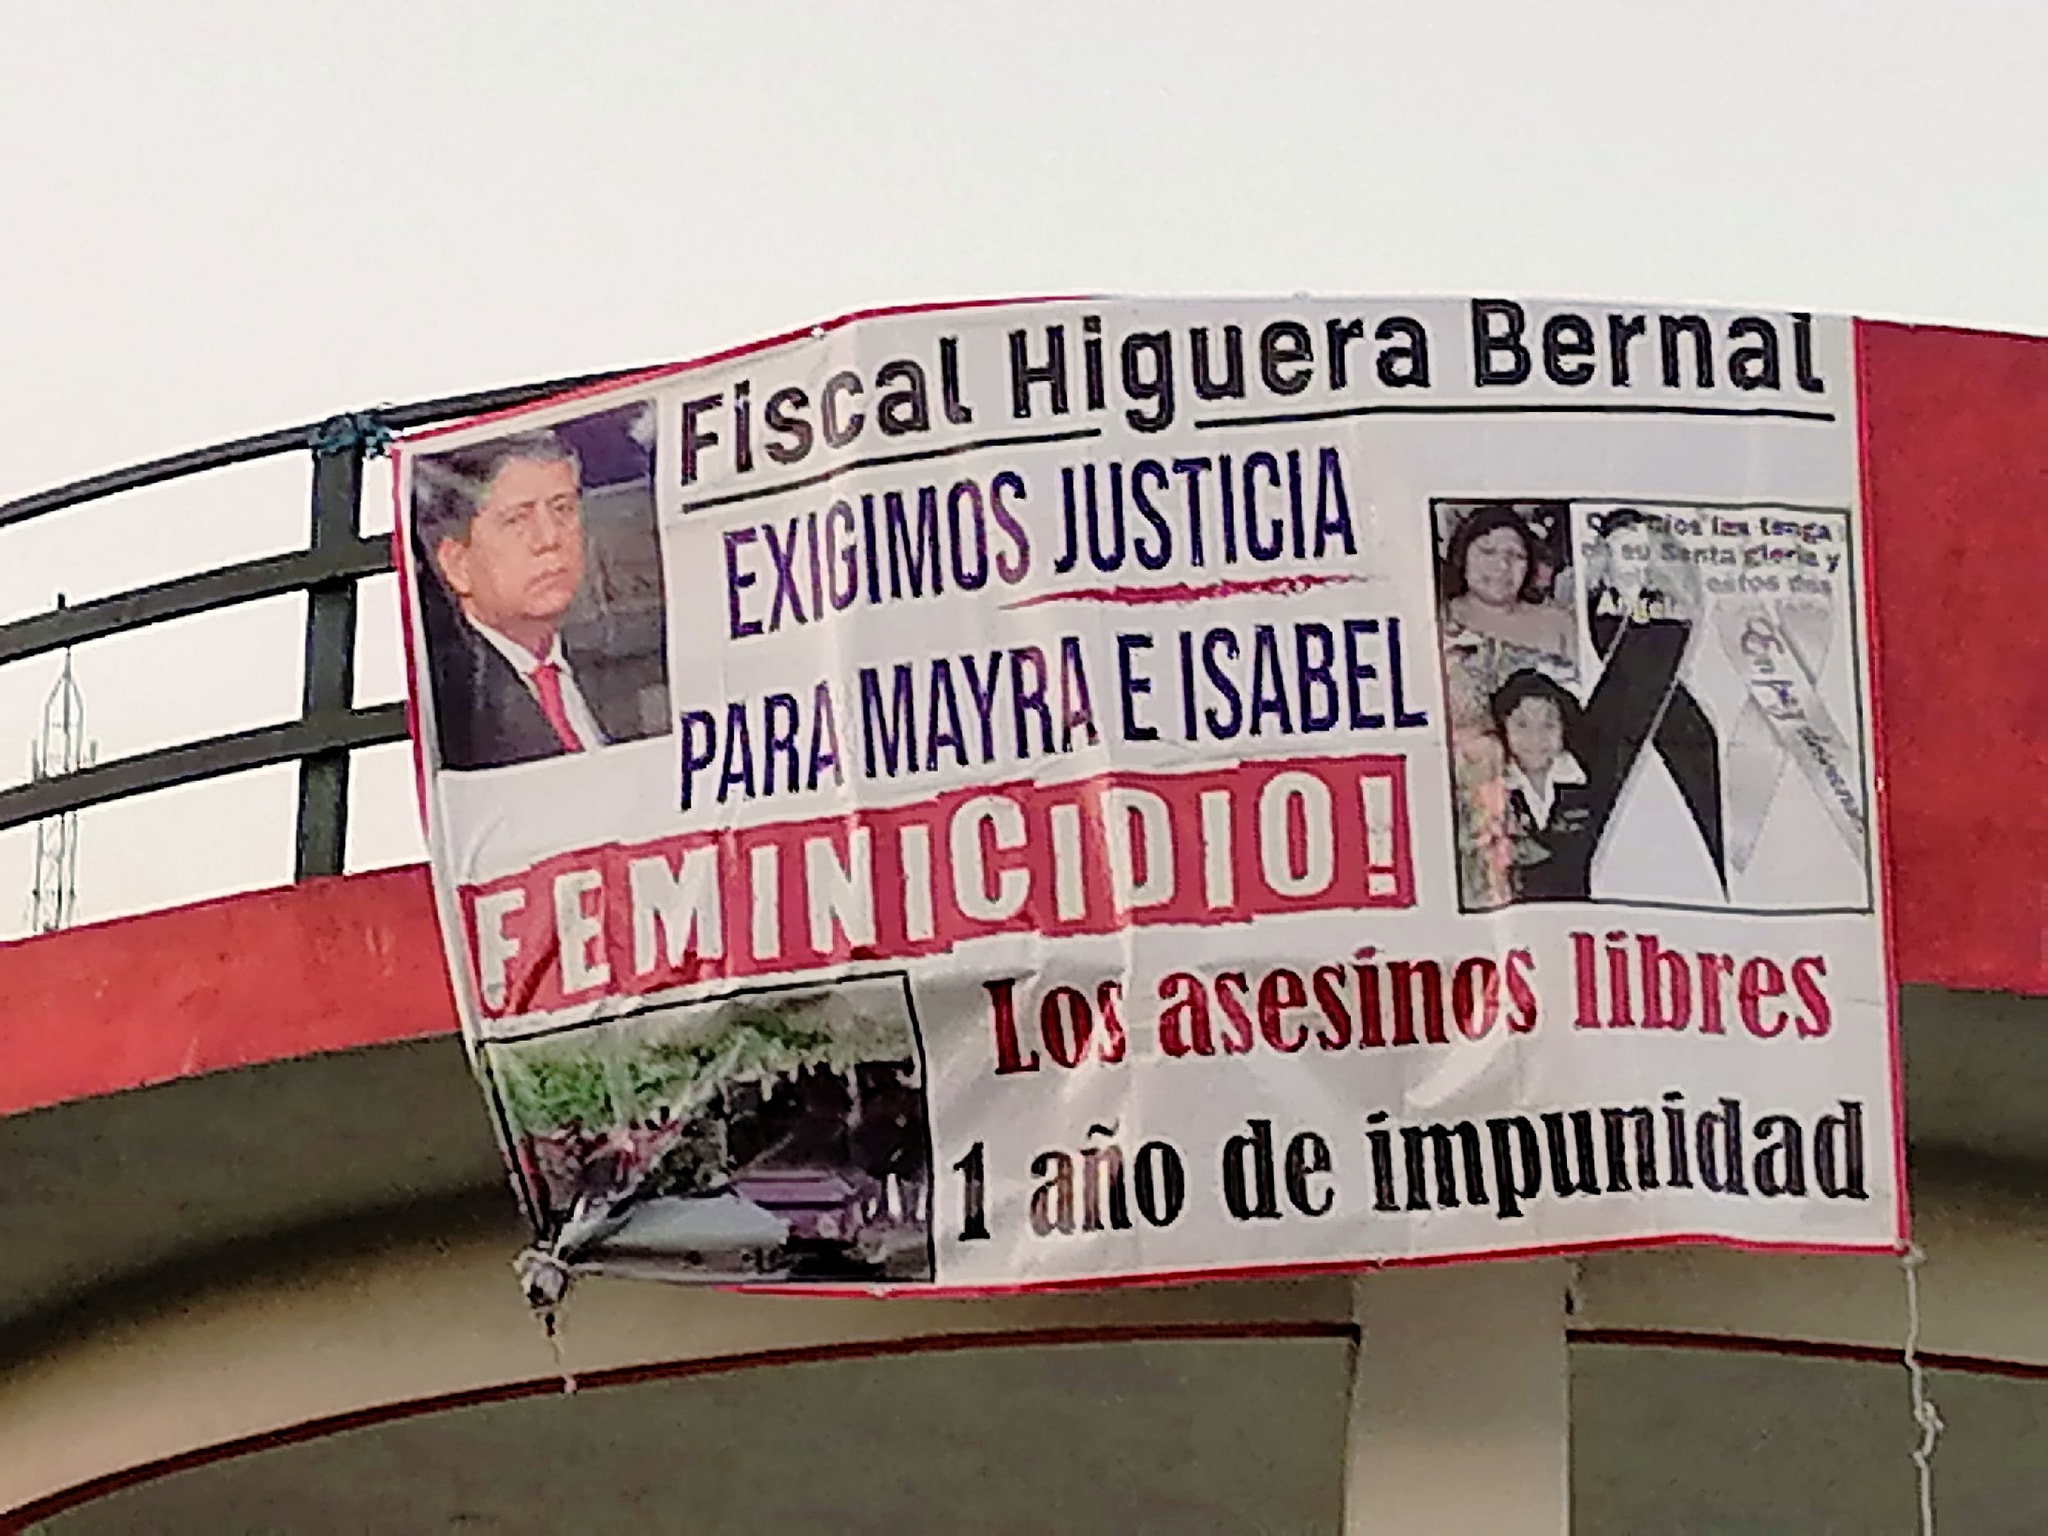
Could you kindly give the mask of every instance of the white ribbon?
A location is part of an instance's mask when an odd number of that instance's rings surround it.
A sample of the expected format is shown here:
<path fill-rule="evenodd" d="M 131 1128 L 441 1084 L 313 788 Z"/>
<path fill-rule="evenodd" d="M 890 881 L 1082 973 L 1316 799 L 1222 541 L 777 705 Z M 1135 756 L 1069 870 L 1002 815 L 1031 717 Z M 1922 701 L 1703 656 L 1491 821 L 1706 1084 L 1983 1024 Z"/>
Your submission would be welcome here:
<path fill-rule="evenodd" d="M 1729 859 L 1736 870 L 1745 870 L 1754 853 L 1788 759 L 1800 767 L 1845 847 L 1861 862 L 1867 842 L 1867 821 L 1858 756 L 1819 695 L 1818 678 L 1835 628 L 1833 604 L 1821 599 L 1791 598 L 1775 604 L 1751 597 L 1724 599 L 1715 605 L 1714 624 L 1723 650 L 1748 691 L 1724 754 L 1725 836 Z"/>

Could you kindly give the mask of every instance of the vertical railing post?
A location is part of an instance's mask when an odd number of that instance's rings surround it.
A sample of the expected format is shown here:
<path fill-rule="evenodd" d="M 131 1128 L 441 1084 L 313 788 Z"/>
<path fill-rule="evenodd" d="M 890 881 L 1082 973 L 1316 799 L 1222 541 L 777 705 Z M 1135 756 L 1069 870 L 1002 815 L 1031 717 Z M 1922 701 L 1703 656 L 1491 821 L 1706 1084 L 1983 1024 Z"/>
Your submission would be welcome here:
<path fill-rule="evenodd" d="M 309 587 L 301 712 L 308 718 L 352 709 L 357 602 L 353 577 Z M 322 425 L 313 438 L 312 546 L 315 550 L 336 547 L 356 539 L 365 447 L 362 421 L 339 416 Z M 300 762 L 295 879 L 341 874 L 344 865 L 350 758 L 346 750 L 311 755 Z"/>

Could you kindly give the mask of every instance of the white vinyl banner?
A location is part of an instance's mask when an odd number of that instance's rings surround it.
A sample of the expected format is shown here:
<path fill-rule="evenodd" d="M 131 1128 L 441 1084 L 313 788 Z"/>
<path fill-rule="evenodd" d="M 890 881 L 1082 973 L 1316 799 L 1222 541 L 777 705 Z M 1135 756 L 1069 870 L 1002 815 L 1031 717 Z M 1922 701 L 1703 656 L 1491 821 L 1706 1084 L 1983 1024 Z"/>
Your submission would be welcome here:
<path fill-rule="evenodd" d="M 399 501 L 432 868 L 467 1039 L 540 1241 L 564 1268 L 725 1282 L 993 1289 L 1696 1241 L 1817 1250 L 1885 1249 L 1904 1239 L 1895 1058 L 1882 919 L 1851 326 L 1838 318 L 1619 305 L 1302 299 L 1282 302 L 1107 300 L 948 307 L 870 315 L 404 442 Z"/>

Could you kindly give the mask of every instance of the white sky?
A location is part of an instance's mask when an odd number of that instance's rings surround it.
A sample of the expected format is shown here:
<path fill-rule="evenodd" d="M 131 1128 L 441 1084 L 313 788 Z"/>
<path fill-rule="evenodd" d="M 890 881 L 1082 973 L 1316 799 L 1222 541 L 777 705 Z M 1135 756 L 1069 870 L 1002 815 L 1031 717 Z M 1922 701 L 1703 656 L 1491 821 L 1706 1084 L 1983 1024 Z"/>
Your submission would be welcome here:
<path fill-rule="evenodd" d="M 1499 3 L 691 4 L 676 0 L 113 3 L 0 0 L 0 499 L 148 457 L 373 403 L 681 357 L 872 303 L 1035 292 L 1551 294 L 1812 308 L 2033 331 L 2048 331 L 2048 6 L 2033 0 Z M 303 542 L 307 472 L 295 457 L 0 531 L 0 620 Z M 102 758 L 287 718 L 298 710 L 299 599 L 163 627 L 81 650 L 77 664 Z M 282 769 L 104 807 L 83 817 L 79 915 L 88 920 L 279 880 L 289 875 L 292 774 Z M 354 859 L 365 866 L 419 856 L 404 750 L 359 757 Z M 0 669 L 0 784 L 20 781 L 55 658 Z M 396 609 L 382 586 L 366 591 L 360 702 L 397 695 Z M 33 834 L 0 832 L 0 937 L 24 930 Z"/>

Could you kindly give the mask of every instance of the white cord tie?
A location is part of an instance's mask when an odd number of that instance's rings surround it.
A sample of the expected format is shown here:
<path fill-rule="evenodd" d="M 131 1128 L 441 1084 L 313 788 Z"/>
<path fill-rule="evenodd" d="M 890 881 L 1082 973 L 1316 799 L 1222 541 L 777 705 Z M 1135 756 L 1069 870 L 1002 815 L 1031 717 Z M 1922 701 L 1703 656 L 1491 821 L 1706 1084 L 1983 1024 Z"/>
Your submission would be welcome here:
<path fill-rule="evenodd" d="M 1918 1273 L 1926 1261 L 1926 1253 L 1916 1244 L 1909 1244 L 1900 1256 L 1906 1290 L 1908 1323 L 1902 1358 L 1909 1377 L 1913 1420 L 1921 1436 L 1910 1456 L 1916 1471 L 1920 1519 L 1920 1536 L 1934 1536 L 1931 1456 L 1945 1426 L 1929 1395 L 1926 1374 L 1919 1357 L 1921 1322 Z"/>

